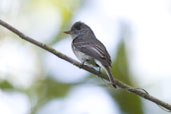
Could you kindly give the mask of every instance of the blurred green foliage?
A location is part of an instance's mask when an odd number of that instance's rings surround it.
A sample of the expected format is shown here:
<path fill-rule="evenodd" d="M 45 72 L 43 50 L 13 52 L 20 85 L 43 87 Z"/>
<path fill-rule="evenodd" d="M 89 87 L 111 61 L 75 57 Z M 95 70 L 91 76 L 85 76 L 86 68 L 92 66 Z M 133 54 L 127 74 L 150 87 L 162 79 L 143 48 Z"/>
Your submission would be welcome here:
<path fill-rule="evenodd" d="M 137 83 L 132 81 L 132 78 L 130 74 L 128 61 L 127 58 L 125 46 L 124 41 L 122 40 L 118 48 L 118 50 L 116 58 L 112 66 L 112 72 L 117 79 L 125 83 L 134 87 L 135 86 L 134 83 Z M 122 114 L 143 114 L 141 98 L 131 93 L 126 92 L 126 91 L 121 90 L 117 90 L 113 92 L 112 93 L 112 94 L 114 98 L 118 103 L 120 107 L 121 111 L 122 109 Z"/>
<path fill-rule="evenodd" d="M 26 92 L 30 98 L 33 108 L 32 106 L 32 114 L 35 114 L 38 109 L 43 105 L 47 103 L 49 101 L 56 98 L 62 98 L 66 96 L 68 91 L 69 91 L 72 86 L 72 84 L 67 84 L 56 81 L 55 80 L 48 77 L 42 80 L 37 80 L 37 82 L 36 82 L 27 90 L 26 91 Z M 37 102 L 35 102 L 35 97 L 36 99 Z"/>
<path fill-rule="evenodd" d="M 12 83 L 7 82 L 9 81 L 3 80 L 1 81 L 0 82 L 0 89 L 5 90 L 10 90 L 14 89 L 13 85 L 10 84 Z"/>
<path fill-rule="evenodd" d="M 53 40 L 48 43 L 51 45 L 52 45 L 56 43 L 64 37 L 64 36 L 63 32 L 66 31 L 66 28 L 69 24 L 72 19 L 73 16 L 77 10 L 78 8 L 79 10 L 79 5 L 84 1 L 76 0 L 51 0 L 51 2 L 53 5 L 59 12 L 61 16 L 61 24 L 59 30 L 60 30 L 56 35 L 56 36 Z"/>

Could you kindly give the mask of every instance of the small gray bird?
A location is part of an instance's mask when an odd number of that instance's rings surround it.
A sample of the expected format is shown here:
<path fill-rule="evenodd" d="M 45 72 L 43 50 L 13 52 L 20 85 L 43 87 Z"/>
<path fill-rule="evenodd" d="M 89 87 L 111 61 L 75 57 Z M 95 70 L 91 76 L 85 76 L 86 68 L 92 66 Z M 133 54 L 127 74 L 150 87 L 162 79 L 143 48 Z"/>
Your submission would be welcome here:
<path fill-rule="evenodd" d="M 76 56 L 82 63 L 83 65 L 86 61 L 86 63 L 91 64 L 98 67 L 102 67 L 106 72 L 108 76 L 110 81 L 112 84 L 112 86 L 116 88 L 116 84 L 115 80 L 114 80 L 109 68 L 111 67 L 111 61 L 110 56 L 107 51 L 104 45 L 98 40 L 89 26 L 81 22 L 77 22 L 72 26 L 71 30 L 70 30 L 63 33 L 70 34 L 73 40 L 72 43 L 72 47 L 73 51 Z"/>

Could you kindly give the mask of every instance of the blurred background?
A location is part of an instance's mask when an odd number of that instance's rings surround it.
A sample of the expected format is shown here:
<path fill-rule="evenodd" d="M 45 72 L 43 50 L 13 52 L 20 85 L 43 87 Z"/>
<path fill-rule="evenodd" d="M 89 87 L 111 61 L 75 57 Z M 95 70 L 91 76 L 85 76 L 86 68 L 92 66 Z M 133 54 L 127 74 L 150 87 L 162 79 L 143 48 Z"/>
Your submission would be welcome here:
<path fill-rule="evenodd" d="M 70 36 L 64 34 L 62 31 L 69 30 L 72 24 L 77 21 L 81 21 L 89 25 L 93 30 L 99 40 L 103 42 L 110 54 L 113 62 L 111 70 L 116 78 L 134 87 L 143 88 L 152 95 L 171 104 L 171 50 L 171 1 L 169 0 L 0 0 L 0 18 L 12 25 L 27 35 L 41 42 L 45 43 L 59 51 L 77 60 L 71 49 L 71 40 Z M 107 82 L 84 70 L 80 69 L 42 49 L 18 38 L 15 34 L 0 26 L 0 114 L 169 114 L 169 112 L 165 111 L 155 104 L 151 102 L 119 89 L 114 90 L 106 84 Z"/>

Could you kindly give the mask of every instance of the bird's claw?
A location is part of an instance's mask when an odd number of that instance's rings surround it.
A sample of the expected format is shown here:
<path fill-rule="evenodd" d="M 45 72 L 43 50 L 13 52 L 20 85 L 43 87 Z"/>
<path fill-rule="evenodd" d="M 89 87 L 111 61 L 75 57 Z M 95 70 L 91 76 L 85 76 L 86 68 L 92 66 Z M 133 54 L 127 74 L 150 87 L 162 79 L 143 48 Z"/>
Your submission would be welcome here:
<path fill-rule="evenodd" d="M 82 62 L 82 65 L 81 63 L 80 68 L 84 68 L 83 67 L 85 63 L 86 62 Z"/>

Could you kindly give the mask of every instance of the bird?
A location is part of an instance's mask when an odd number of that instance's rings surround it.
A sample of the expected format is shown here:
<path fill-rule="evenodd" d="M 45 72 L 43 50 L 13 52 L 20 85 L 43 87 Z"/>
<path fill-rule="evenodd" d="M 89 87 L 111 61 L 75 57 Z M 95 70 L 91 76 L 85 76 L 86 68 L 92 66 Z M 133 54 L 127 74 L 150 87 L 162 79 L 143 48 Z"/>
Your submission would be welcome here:
<path fill-rule="evenodd" d="M 64 33 L 71 35 L 72 41 L 72 49 L 77 58 L 83 63 L 81 64 L 87 63 L 97 67 L 101 67 L 105 70 L 107 74 L 111 84 L 112 84 L 112 86 L 116 88 L 117 87 L 116 82 L 114 79 L 110 70 L 111 64 L 112 63 L 111 60 L 110 56 L 107 50 L 103 44 L 103 43 L 98 40 L 95 35 L 92 29 L 86 24 L 82 22 L 79 21 L 74 23 L 69 31 L 65 31 Z"/>

